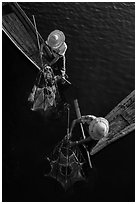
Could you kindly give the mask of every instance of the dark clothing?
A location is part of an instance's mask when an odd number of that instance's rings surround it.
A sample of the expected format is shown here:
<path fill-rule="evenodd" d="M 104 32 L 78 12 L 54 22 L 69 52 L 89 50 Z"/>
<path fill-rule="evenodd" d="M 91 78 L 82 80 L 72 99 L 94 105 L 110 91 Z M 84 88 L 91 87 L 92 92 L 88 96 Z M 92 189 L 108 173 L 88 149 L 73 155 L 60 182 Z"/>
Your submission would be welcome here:
<path fill-rule="evenodd" d="M 44 63 L 48 64 L 50 67 L 50 63 L 55 59 L 54 52 L 56 56 L 57 55 L 59 59 L 52 65 L 51 64 L 51 68 L 52 68 L 55 75 L 62 75 L 62 72 L 60 71 L 65 71 L 65 56 L 63 55 L 61 55 L 56 52 L 52 50 L 51 49 L 48 45 L 44 43 L 43 45 L 42 43 L 42 48 L 43 54 L 44 52 L 43 59 Z M 44 51 L 45 49 L 45 53 Z"/>
<path fill-rule="evenodd" d="M 59 55 L 59 60 L 58 58 L 57 62 L 56 62 L 50 67 L 52 68 L 55 75 L 62 75 L 62 72 L 60 71 L 64 71 L 64 63 L 65 59 L 64 56 Z"/>

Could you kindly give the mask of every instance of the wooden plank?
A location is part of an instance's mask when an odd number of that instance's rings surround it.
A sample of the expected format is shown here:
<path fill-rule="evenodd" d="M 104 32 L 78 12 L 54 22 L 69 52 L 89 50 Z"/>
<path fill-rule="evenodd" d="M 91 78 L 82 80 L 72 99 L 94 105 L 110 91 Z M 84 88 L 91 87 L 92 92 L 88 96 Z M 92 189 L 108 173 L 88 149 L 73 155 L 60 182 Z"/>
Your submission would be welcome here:
<path fill-rule="evenodd" d="M 3 4 L 2 11 L 3 9 L 2 23 L 2 27 L 4 32 L 23 54 L 39 69 L 40 69 L 41 65 L 41 61 L 40 59 L 38 45 L 36 33 L 35 28 L 31 21 L 30 20 L 18 4 L 11 2 L 13 3 Z M 40 43 L 44 42 L 44 41 L 40 34 L 38 34 L 39 36 Z M 46 49 L 45 52 L 46 54 Z"/>
<path fill-rule="evenodd" d="M 92 155 L 93 155 L 98 152 L 109 144 L 126 135 L 135 129 L 135 91 L 133 91 L 112 110 L 105 118 L 109 121 L 110 127 L 109 133 L 107 137 L 105 139 L 105 137 L 98 141 L 98 143 L 93 148 L 90 153 Z"/>

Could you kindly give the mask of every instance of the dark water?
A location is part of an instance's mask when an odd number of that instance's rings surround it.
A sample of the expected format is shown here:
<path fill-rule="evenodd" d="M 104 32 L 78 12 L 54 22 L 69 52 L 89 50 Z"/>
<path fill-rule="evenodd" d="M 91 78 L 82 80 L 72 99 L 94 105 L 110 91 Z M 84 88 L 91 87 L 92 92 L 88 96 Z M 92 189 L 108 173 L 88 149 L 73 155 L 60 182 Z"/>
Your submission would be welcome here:
<path fill-rule="evenodd" d="M 52 180 L 43 177 L 43 169 L 47 169 L 47 164 L 43 162 L 42 155 L 51 151 L 56 143 L 66 134 L 66 117 L 56 121 L 46 121 L 40 114 L 30 112 L 27 102 L 27 98 L 36 76 L 37 71 L 34 67 L 12 44 L 3 34 L 3 111 L 3 120 L 4 124 L 3 133 L 3 200 L 8 201 L 134 201 L 134 133 L 130 133 L 129 135 L 106 148 L 96 155 L 92 157 L 93 169 L 90 173 L 88 183 L 80 183 L 65 194 L 59 184 Z M 66 55 L 67 60 L 66 65 L 70 81 L 78 87 L 78 97 L 82 114 L 92 114 L 98 116 L 104 116 L 135 88 L 135 53 L 134 42 L 135 28 L 134 22 L 135 7 L 134 3 L 94 3 L 88 2 L 82 3 L 20 3 L 20 5 L 32 21 L 32 15 L 35 15 L 38 30 L 45 40 L 49 33 L 55 29 L 60 29 L 65 33 L 68 49 Z M 72 111 L 71 120 L 76 117 L 72 106 Z M 72 104 L 72 99 L 68 92 L 70 103 Z"/>

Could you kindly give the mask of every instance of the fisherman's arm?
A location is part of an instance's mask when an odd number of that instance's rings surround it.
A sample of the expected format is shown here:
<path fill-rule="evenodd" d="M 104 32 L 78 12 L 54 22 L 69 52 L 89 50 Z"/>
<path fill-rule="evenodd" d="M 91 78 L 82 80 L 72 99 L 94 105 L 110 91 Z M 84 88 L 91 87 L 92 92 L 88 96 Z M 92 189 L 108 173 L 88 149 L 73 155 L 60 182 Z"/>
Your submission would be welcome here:
<path fill-rule="evenodd" d="M 72 132 L 77 122 L 78 123 L 90 123 L 93 119 L 97 118 L 95 116 L 91 115 L 85 115 L 87 116 L 82 116 L 81 118 L 73 120 L 70 130 L 70 138 L 72 136 Z M 86 138 L 87 140 L 84 140 L 85 142 L 90 140 L 90 138 L 89 136 L 89 140 L 88 138 Z"/>
<path fill-rule="evenodd" d="M 63 61 L 63 65 L 61 70 L 62 76 L 63 77 L 65 78 L 66 73 L 66 69 L 65 65 L 66 61 L 65 55 L 63 55 L 62 59 Z"/>
<path fill-rule="evenodd" d="M 66 76 L 67 78 L 66 71 L 66 59 L 65 54 L 67 49 L 67 45 L 68 44 L 64 43 L 65 48 L 63 52 L 59 53 L 63 56 L 63 64 L 61 72 L 62 72 L 62 76 L 65 77 Z"/>
<path fill-rule="evenodd" d="M 89 142 L 90 140 L 91 142 L 91 137 L 88 137 L 79 141 L 70 142 L 71 147 L 72 146 L 84 144 Z"/>
<path fill-rule="evenodd" d="M 81 122 L 84 123 L 90 123 L 93 119 L 97 118 L 93 115 L 86 115 L 81 117 Z"/>
<path fill-rule="evenodd" d="M 64 41 L 64 45 L 63 43 L 64 47 L 63 51 L 62 48 L 59 52 L 59 54 L 62 58 L 62 62 L 61 73 L 63 78 L 68 77 L 66 74 L 66 59 L 65 55 L 67 48 L 67 46 L 65 42 Z"/>

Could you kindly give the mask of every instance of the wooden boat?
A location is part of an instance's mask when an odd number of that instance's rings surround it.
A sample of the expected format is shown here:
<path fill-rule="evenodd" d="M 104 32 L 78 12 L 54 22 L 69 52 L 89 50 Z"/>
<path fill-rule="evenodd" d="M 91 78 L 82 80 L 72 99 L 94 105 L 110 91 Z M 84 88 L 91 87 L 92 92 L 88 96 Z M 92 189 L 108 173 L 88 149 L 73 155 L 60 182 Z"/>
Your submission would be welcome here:
<path fill-rule="evenodd" d="M 41 62 L 39 52 L 37 37 L 35 27 L 25 13 L 18 4 L 19 3 L 12 2 L 8 3 L 4 2 L 6 3 L 2 3 L 2 28 L 4 32 L 23 54 L 24 54 L 39 70 L 41 66 Z M 44 41 L 40 34 L 38 33 L 40 43 L 42 43 Z M 46 54 L 46 50 L 44 50 L 45 52 Z"/>
<path fill-rule="evenodd" d="M 98 152 L 109 144 L 125 136 L 129 133 L 135 129 L 135 91 L 132 91 L 129 95 L 118 104 L 105 118 L 109 121 L 110 127 L 109 134 L 107 138 L 104 138 L 98 141 L 98 142 L 91 151 L 90 154 L 93 155 Z"/>

